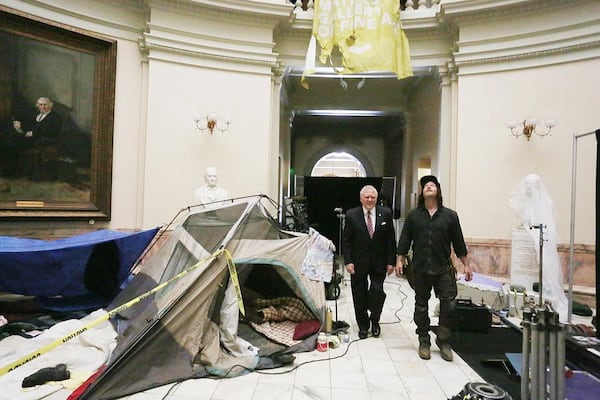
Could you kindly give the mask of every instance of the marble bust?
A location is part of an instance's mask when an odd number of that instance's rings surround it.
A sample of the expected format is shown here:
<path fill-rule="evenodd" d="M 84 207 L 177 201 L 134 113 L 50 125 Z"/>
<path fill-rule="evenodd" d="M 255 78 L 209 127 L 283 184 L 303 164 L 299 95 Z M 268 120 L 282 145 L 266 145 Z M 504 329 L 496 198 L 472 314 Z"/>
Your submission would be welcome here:
<path fill-rule="evenodd" d="M 194 195 L 196 204 L 203 204 L 208 208 L 212 208 L 220 206 L 222 201 L 228 199 L 228 194 L 226 190 L 217 185 L 218 177 L 217 169 L 214 167 L 208 167 L 205 172 L 205 184 L 195 190 Z"/>

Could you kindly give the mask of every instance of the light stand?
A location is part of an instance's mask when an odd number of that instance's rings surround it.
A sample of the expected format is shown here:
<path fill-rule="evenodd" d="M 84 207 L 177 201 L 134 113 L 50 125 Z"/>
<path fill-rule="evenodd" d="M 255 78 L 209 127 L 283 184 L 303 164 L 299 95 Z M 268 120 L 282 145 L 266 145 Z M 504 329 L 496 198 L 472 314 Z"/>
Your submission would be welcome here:
<path fill-rule="evenodd" d="M 539 399 L 556 400 L 564 399 L 564 379 L 565 356 L 564 327 L 559 321 L 559 314 L 553 310 L 550 304 L 544 304 L 542 299 L 543 293 L 542 281 L 544 230 L 546 226 L 542 224 L 530 226 L 530 229 L 540 229 L 539 250 L 539 301 L 537 307 L 530 308 L 526 306 L 523 311 L 523 322 L 522 347 L 521 400 L 535 400 Z"/>
<path fill-rule="evenodd" d="M 342 281 L 343 279 L 343 273 L 344 269 L 342 253 L 342 234 L 344 226 L 345 218 L 342 207 L 334 208 L 334 212 L 335 212 L 339 221 L 338 242 L 338 264 L 333 263 L 333 277 L 334 283 L 337 287 L 336 294 L 334 297 L 335 305 L 335 321 L 333 322 L 333 326 L 334 330 L 345 330 L 350 326 L 344 321 L 338 321 L 338 300 L 341 290 L 339 286 L 339 282 L 337 278 L 337 274 L 336 270 L 342 267 Z"/>
<path fill-rule="evenodd" d="M 523 311 L 522 352 L 523 358 L 521 372 L 521 400 L 536 400 L 540 399 L 551 400 L 564 400 L 565 378 L 564 372 L 566 355 L 565 351 L 564 326 L 559 321 L 559 314 L 552 309 L 547 303 L 546 306 L 530 308 L 526 306 Z"/>

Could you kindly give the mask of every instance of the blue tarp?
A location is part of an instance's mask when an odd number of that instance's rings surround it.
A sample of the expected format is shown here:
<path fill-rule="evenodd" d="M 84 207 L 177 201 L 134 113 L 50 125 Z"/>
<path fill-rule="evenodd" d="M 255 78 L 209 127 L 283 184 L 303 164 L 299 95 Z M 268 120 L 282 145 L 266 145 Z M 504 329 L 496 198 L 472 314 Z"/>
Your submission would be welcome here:
<path fill-rule="evenodd" d="M 101 230 L 52 241 L 19 238 L 0 236 L 0 292 L 19 294 L 29 296 L 37 296 L 41 299 L 48 298 L 73 299 L 75 303 L 88 303 L 86 308 L 109 302 L 129 275 L 134 264 L 157 233 L 158 228 L 136 232 L 124 232 L 108 230 Z M 77 305 L 70 304 L 69 309 L 78 309 Z"/>

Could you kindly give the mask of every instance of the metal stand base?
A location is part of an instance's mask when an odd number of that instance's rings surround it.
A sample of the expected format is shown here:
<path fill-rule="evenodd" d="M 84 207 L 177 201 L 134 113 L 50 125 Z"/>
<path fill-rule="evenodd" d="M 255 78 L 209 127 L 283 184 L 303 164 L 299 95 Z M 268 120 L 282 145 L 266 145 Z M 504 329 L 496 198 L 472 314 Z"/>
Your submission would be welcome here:
<path fill-rule="evenodd" d="M 565 382 L 564 372 L 565 368 L 565 350 L 564 327 L 559 321 L 559 315 L 547 305 L 545 307 L 525 308 L 523 312 L 523 321 L 522 350 L 523 358 L 521 382 L 521 400 L 564 400 L 565 392 L 564 388 Z"/>

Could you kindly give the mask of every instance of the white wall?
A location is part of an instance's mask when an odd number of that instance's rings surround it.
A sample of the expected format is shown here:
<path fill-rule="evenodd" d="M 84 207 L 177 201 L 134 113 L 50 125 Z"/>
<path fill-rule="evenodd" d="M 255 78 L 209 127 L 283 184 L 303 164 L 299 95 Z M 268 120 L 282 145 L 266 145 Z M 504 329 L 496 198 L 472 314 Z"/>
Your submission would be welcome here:
<path fill-rule="evenodd" d="M 466 235 L 472 237 L 495 238 L 509 238 L 512 227 L 516 225 L 517 219 L 507 205 L 513 187 L 527 174 L 536 173 L 540 176 L 555 204 L 557 225 L 563 242 L 569 240 L 572 149 L 572 136 L 598 129 L 598 109 L 597 90 L 600 85 L 600 59 L 595 59 L 527 69 L 462 76 L 459 80 L 457 174 L 457 206 Z M 578 242 L 593 243 L 595 237 L 593 220 L 594 214 L 595 145 L 591 145 L 592 140 L 587 140 L 587 145 L 579 147 L 578 210 L 576 225 Z M 511 120 L 531 117 L 556 119 L 556 126 L 549 137 L 533 137 L 528 142 L 523 136 L 517 139 L 511 136 L 506 123 Z"/>
<path fill-rule="evenodd" d="M 193 194 L 196 187 L 204 184 L 205 167 L 214 166 L 218 169 L 219 185 L 226 189 L 231 197 L 251 195 L 269 192 L 270 128 L 270 77 L 171 64 L 159 61 L 151 61 L 148 97 L 148 120 L 147 125 L 144 204 L 143 225 L 150 226 L 167 222 L 178 210 L 193 204 Z M 232 121 L 228 132 L 211 134 L 196 129 L 193 120 L 194 114 L 211 112 L 230 116 Z"/>
<path fill-rule="evenodd" d="M 517 220 L 507 205 L 511 191 L 521 178 L 530 173 L 539 174 L 555 203 L 557 223 L 562 242 L 568 242 L 570 231 L 572 135 L 593 131 L 598 127 L 596 93 L 599 86 L 600 50 L 598 44 L 600 37 L 600 3 L 596 1 L 565 2 L 530 2 L 519 12 L 482 19 L 466 19 L 460 25 L 454 62 L 457 67 L 456 129 L 457 149 L 453 163 L 456 168 L 456 206 L 462 214 L 463 228 L 468 236 L 484 238 L 508 238 Z M 575 242 L 590 244 L 594 242 L 594 214 L 595 198 L 593 187 L 595 172 L 595 149 L 587 137 L 588 146 L 580 151 Z M 534 136 L 529 143 L 523 138 L 516 139 L 510 136 L 507 121 L 523 120 L 529 117 L 557 120 L 557 125 L 550 136 L 543 139 Z"/>
<path fill-rule="evenodd" d="M 440 109 L 441 95 L 439 87 L 439 83 L 435 77 L 430 77 L 427 79 L 423 79 L 413 94 L 411 100 L 409 116 L 409 128 L 408 133 L 411 138 L 409 147 L 406 154 L 412 166 L 412 170 L 406 172 L 410 174 L 407 180 L 411 189 L 411 193 L 415 193 L 419 191 L 419 177 L 417 171 L 417 166 L 420 159 L 430 159 L 433 173 L 439 176 L 440 172 L 438 162 L 438 150 L 440 141 L 439 137 L 440 127 Z M 412 197 L 409 193 L 409 202 Z"/>
<path fill-rule="evenodd" d="M 143 188 L 143 162 L 145 158 L 144 147 L 145 140 L 143 119 L 145 115 L 146 104 L 147 68 L 142 62 L 137 43 L 133 41 L 119 41 L 117 48 L 117 55 L 118 59 L 116 77 L 115 106 L 113 146 L 112 218 L 109 226 L 121 228 L 140 228 L 139 215 L 143 207 L 143 202 L 139 195 Z"/>

